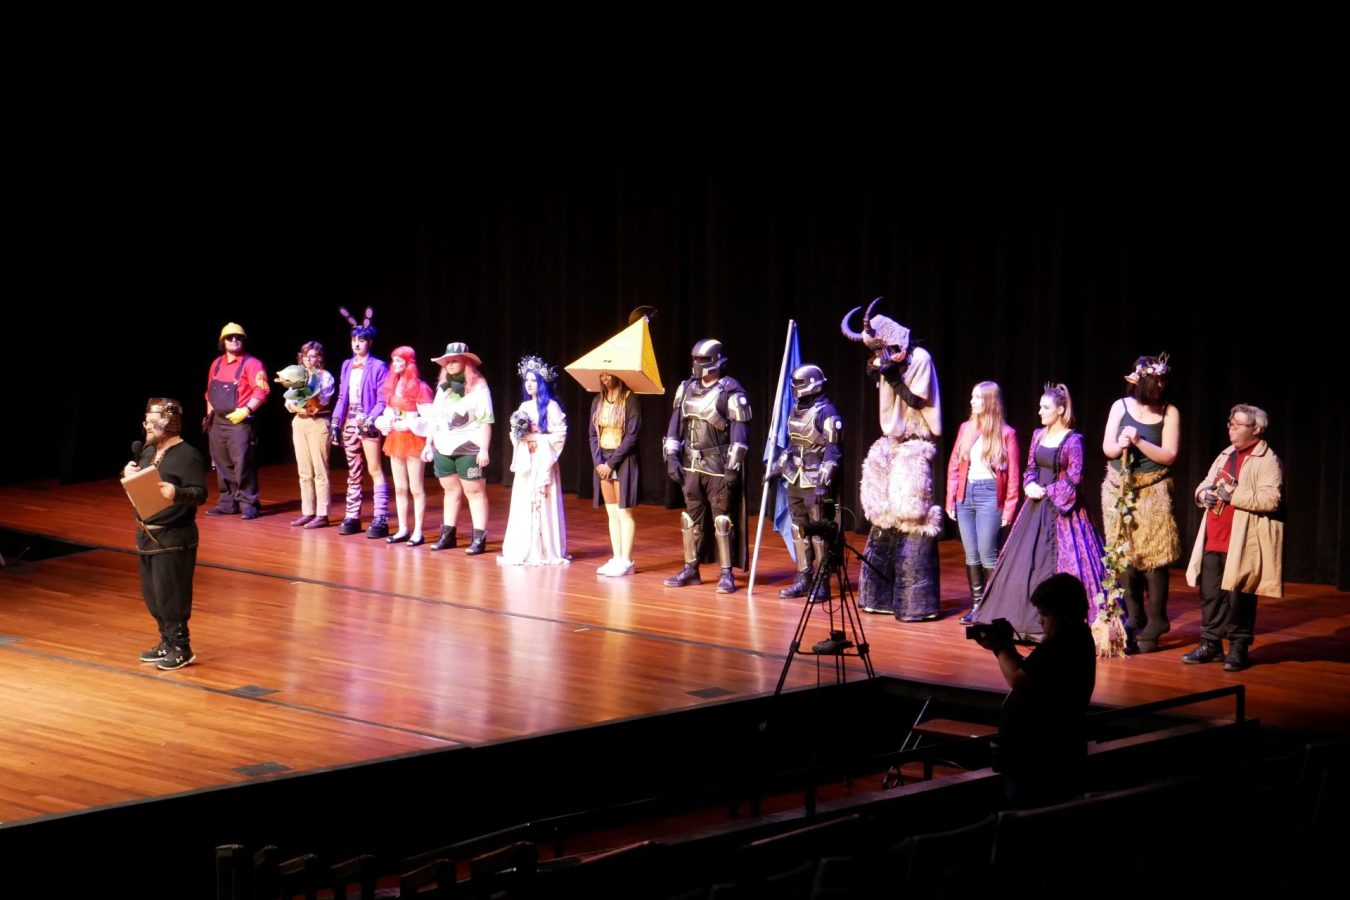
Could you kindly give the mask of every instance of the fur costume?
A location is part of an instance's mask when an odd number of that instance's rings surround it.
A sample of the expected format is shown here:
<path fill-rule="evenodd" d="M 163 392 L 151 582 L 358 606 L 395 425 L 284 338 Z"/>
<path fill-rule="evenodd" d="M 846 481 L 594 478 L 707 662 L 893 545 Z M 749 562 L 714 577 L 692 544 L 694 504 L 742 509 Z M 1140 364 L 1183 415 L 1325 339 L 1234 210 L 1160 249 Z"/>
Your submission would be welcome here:
<path fill-rule="evenodd" d="M 1135 476 L 1135 508 L 1132 520 L 1128 565 L 1142 571 L 1165 567 L 1181 557 L 1180 538 L 1173 511 L 1173 481 L 1166 470 Z M 1116 498 L 1119 491 L 1120 473 L 1108 465 L 1101 490 L 1103 522 L 1107 547 L 1114 546 L 1119 536 L 1120 517 L 1116 507 Z"/>
<path fill-rule="evenodd" d="M 863 609 L 873 612 L 889 611 L 904 622 L 936 619 L 940 614 L 938 540 L 943 528 L 943 509 L 933 503 L 933 461 L 938 452 L 933 440 L 941 435 L 940 401 L 937 376 L 930 356 L 924 348 L 911 346 L 909 329 L 886 316 L 872 314 L 881 297 L 869 304 L 861 333 L 852 331 L 849 322 L 857 309 L 850 311 L 841 323 L 841 331 L 848 339 L 863 343 L 872 354 L 867 371 L 878 379 L 880 437 L 871 447 L 863 464 L 860 497 L 865 516 L 872 524 L 864 554 L 867 563 L 860 572 L 859 601 Z M 904 351 L 904 359 L 893 359 Z"/>
<path fill-rule="evenodd" d="M 938 449 L 928 440 L 903 441 L 883 436 L 874 443 L 864 461 L 860 496 L 865 515 L 873 524 L 865 550 L 866 565 L 860 570 L 859 601 L 863 609 L 891 612 L 900 619 L 917 620 L 935 616 L 940 610 L 939 563 L 937 541 L 943 527 L 942 507 L 933 504 L 932 463 Z"/>
<path fill-rule="evenodd" d="M 902 441 L 884 436 L 875 441 L 863 463 L 860 497 L 866 518 L 877 527 L 937 537 L 942 531 L 942 508 L 933 504 L 933 460 L 937 453 L 936 446 L 927 440 Z"/>

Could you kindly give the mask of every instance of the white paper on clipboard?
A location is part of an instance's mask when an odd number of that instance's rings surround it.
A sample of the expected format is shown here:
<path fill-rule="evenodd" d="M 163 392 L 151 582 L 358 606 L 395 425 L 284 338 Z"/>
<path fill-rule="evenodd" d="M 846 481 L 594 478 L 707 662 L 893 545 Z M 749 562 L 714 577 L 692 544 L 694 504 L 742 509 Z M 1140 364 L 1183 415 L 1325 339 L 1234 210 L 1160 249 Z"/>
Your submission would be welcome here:
<path fill-rule="evenodd" d="M 160 478 L 156 467 L 152 465 L 141 470 L 132 476 L 122 479 L 121 483 L 141 519 L 147 519 L 159 512 L 173 505 L 171 501 L 164 498 L 159 489 Z"/>

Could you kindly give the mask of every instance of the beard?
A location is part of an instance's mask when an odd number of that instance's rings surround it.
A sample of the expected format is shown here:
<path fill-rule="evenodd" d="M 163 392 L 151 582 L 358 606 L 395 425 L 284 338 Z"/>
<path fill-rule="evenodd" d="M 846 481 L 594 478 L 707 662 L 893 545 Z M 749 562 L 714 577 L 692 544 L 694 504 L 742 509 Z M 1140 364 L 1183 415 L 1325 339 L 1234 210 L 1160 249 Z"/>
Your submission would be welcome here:
<path fill-rule="evenodd" d="M 157 445 L 168 441 L 180 435 L 181 431 L 181 423 L 162 422 L 153 424 L 145 429 L 145 445 L 150 446 Z"/>

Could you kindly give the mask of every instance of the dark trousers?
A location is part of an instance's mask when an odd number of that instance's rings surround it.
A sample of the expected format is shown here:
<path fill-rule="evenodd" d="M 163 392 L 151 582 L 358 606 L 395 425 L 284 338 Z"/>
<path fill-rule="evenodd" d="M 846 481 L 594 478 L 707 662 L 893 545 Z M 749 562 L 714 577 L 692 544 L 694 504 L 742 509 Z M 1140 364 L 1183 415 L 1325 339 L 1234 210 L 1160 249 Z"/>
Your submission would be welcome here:
<path fill-rule="evenodd" d="M 255 440 L 252 425 L 246 421 L 238 425 L 232 424 L 222 416 L 215 415 L 212 424 L 209 443 L 210 453 L 217 470 L 219 489 L 218 508 L 230 512 L 259 507 L 259 493 L 255 455 Z"/>
<path fill-rule="evenodd" d="M 686 470 L 683 485 L 683 492 L 687 510 L 695 530 L 707 536 L 712 533 L 710 518 L 722 515 L 731 516 L 736 485 L 727 485 L 728 477 L 708 475 Z"/>
<path fill-rule="evenodd" d="M 801 487 L 797 485 L 789 485 L 787 491 L 788 511 L 794 525 L 804 528 L 809 521 L 817 521 L 821 519 L 820 502 L 814 487 Z"/>
<path fill-rule="evenodd" d="M 1202 640 L 1216 642 L 1226 638 L 1234 645 L 1249 647 L 1253 640 L 1257 598 L 1255 594 L 1223 590 L 1221 584 L 1227 554 L 1206 550 L 1203 555 L 1199 583 L 1202 618 Z"/>
<path fill-rule="evenodd" d="M 193 578 L 197 553 L 197 545 L 165 550 L 146 550 L 145 544 L 153 545 L 142 536 L 142 554 L 139 558 L 139 571 L 142 594 L 148 610 L 157 623 L 162 641 L 168 646 L 189 647 L 188 621 L 191 614 L 193 595 Z"/>

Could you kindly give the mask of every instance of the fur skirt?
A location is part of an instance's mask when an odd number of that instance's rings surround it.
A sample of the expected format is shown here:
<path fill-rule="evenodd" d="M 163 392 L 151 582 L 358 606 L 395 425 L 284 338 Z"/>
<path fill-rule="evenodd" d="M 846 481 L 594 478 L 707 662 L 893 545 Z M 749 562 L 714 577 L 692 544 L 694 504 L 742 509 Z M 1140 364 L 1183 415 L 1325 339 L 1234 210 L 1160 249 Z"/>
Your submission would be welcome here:
<path fill-rule="evenodd" d="M 1166 566 L 1179 559 L 1181 555 L 1179 534 L 1173 510 L 1173 481 L 1170 475 L 1136 489 L 1136 503 L 1133 521 L 1129 523 L 1131 548 L 1129 555 L 1130 565 L 1142 572 Z M 1102 487 L 1102 515 L 1107 547 L 1114 545 L 1118 539 L 1121 522 L 1116 507 L 1120 473 L 1108 465 Z M 1139 477 L 1145 482 L 1148 475 Z"/>

